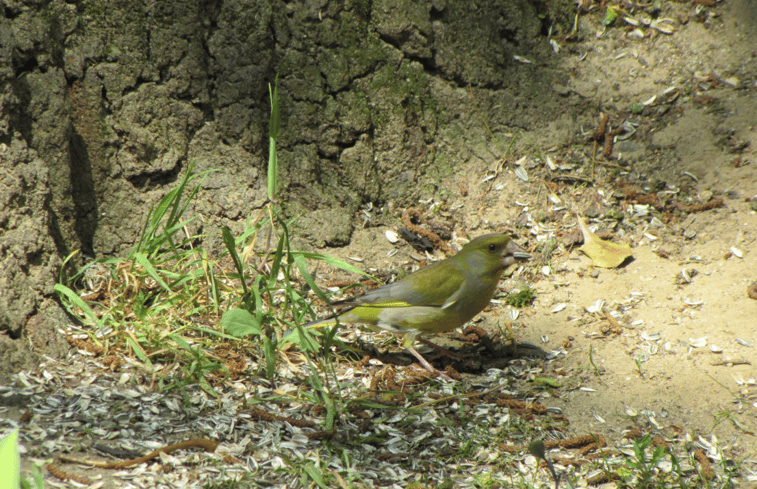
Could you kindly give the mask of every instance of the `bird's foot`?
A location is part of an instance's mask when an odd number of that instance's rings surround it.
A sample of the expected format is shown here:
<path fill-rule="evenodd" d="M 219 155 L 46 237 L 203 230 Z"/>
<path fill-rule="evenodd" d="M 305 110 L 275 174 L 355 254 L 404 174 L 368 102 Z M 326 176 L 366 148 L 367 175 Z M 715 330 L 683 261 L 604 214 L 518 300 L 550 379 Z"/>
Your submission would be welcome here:
<path fill-rule="evenodd" d="M 425 369 L 441 378 L 446 381 L 453 382 L 454 380 L 449 376 L 445 373 L 433 367 L 414 347 L 407 348 L 416 358 Z"/>
<path fill-rule="evenodd" d="M 459 361 L 464 359 L 463 357 L 448 349 L 434 343 L 422 337 L 418 337 L 417 341 L 436 350 L 439 353 L 433 358 L 446 357 Z"/>

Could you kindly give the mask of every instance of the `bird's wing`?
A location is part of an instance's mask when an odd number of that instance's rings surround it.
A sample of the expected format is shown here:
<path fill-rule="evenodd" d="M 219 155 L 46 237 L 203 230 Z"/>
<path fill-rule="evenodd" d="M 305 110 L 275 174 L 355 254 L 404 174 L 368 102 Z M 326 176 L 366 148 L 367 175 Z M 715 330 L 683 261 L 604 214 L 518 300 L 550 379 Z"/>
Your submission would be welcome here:
<path fill-rule="evenodd" d="M 440 282 L 436 267 L 443 262 L 438 262 L 430 266 L 423 268 L 396 282 L 374 289 L 359 297 L 335 303 L 334 305 L 353 306 L 369 306 L 374 305 L 382 307 L 407 307 L 414 306 L 449 307 L 461 293 L 465 279 L 463 273 L 445 274 L 449 279 Z M 425 285 L 426 292 L 418 290 L 418 282 Z"/>

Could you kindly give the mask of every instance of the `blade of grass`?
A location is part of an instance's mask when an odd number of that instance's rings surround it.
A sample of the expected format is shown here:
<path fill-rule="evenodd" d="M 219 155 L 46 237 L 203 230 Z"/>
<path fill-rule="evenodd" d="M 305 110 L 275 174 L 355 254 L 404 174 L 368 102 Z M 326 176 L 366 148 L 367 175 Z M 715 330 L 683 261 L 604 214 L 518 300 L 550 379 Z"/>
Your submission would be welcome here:
<path fill-rule="evenodd" d="M 237 253 L 235 240 L 231 232 L 227 227 L 222 227 L 222 238 L 236 269 L 239 276 L 243 291 L 243 295 L 246 296 L 249 291 L 246 283 L 243 265 Z"/>
<path fill-rule="evenodd" d="M 269 93 L 271 104 L 271 113 L 269 127 L 269 159 L 267 179 L 268 181 L 268 197 L 273 202 L 276 198 L 278 171 L 276 141 L 280 134 L 280 126 L 279 103 L 277 84 L 278 80 L 277 74 L 273 87 L 269 83 Z"/>
<path fill-rule="evenodd" d="M 377 282 L 380 283 L 380 280 L 357 267 L 337 258 L 317 253 L 309 252 L 302 252 L 292 251 L 291 254 L 295 257 L 299 255 L 308 260 L 316 260 L 321 261 L 331 266 L 336 267 L 349 272 L 359 274 Z"/>
<path fill-rule="evenodd" d="M 280 270 L 284 252 L 285 235 L 282 235 L 279 240 L 277 246 L 276 253 L 275 253 L 271 267 L 270 276 L 270 280 L 269 282 L 272 287 L 278 280 L 279 272 Z M 269 298 L 273 301 L 273 296 Z"/>
<path fill-rule="evenodd" d="M 54 291 L 60 296 L 66 299 L 63 304 L 72 304 L 79 308 L 82 312 L 98 330 L 103 326 L 100 320 L 94 312 L 84 300 L 79 297 L 75 292 L 66 286 L 61 284 L 54 284 Z M 69 310 L 75 316 L 74 312 L 69 309 Z"/>
<path fill-rule="evenodd" d="M 328 489 L 328 487 L 324 482 L 322 473 L 316 469 L 312 462 L 307 464 L 303 467 L 305 471 L 313 482 L 318 485 L 322 489 Z"/>
<path fill-rule="evenodd" d="M 144 268 L 148 275 L 156 281 L 166 292 L 171 293 L 171 288 L 165 283 L 160 275 L 154 267 L 148 258 L 144 253 L 138 252 L 134 254 L 134 259 Z"/>
<path fill-rule="evenodd" d="M 129 332 L 125 339 L 138 359 L 148 366 L 150 370 L 154 370 L 154 367 L 148 356 L 139 343 L 139 342 L 133 332 Z"/>
<path fill-rule="evenodd" d="M 263 339 L 265 360 L 266 360 L 266 377 L 269 379 L 273 379 L 276 372 L 277 355 L 276 344 L 275 338 L 270 338 L 264 335 Z"/>

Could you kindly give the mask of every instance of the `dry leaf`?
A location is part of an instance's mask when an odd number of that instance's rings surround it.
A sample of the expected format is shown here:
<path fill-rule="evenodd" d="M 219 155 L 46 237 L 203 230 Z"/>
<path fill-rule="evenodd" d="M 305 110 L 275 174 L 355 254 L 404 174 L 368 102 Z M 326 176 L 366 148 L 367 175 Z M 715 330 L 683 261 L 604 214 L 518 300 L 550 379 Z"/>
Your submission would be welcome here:
<path fill-rule="evenodd" d="M 590 231 L 583 220 L 577 215 L 578 223 L 584 238 L 584 245 L 579 249 L 585 253 L 592 261 L 595 266 L 603 268 L 615 268 L 625 261 L 627 258 L 632 256 L 630 245 L 621 245 L 602 240 Z"/>

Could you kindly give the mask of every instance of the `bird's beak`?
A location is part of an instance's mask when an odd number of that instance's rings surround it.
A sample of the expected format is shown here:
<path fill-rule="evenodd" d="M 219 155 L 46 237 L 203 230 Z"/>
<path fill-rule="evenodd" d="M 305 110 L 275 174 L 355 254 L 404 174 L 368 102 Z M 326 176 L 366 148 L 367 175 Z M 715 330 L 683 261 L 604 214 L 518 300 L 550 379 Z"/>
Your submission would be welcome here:
<path fill-rule="evenodd" d="M 527 262 L 532 256 L 522 247 L 511 240 L 507 245 L 504 250 L 503 259 L 503 263 L 506 267 L 516 263 Z"/>

